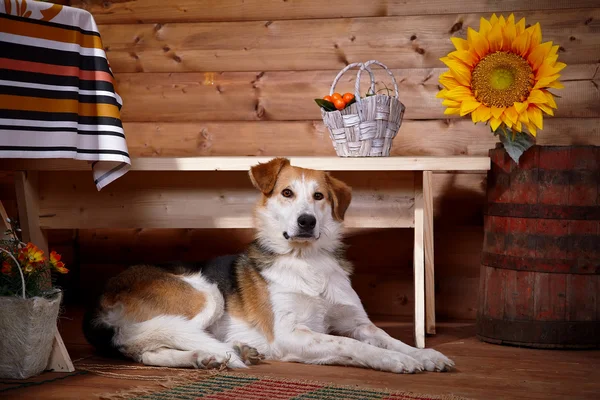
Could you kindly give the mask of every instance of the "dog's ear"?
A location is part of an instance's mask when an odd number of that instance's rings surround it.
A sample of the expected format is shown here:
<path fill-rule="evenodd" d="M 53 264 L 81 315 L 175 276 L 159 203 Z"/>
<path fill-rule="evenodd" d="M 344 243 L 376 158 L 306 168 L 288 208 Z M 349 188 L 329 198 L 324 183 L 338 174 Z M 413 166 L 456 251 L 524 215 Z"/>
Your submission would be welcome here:
<path fill-rule="evenodd" d="M 333 177 L 327 173 L 326 178 L 329 186 L 333 209 L 332 211 L 334 219 L 339 221 L 343 221 L 346 212 L 351 202 L 351 188 L 343 182 Z"/>
<path fill-rule="evenodd" d="M 256 188 L 266 195 L 270 194 L 273 190 L 279 174 L 284 167 L 290 165 L 290 161 L 285 158 L 275 158 L 266 163 L 259 163 L 250 169 L 249 174 L 251 181 Z"/>

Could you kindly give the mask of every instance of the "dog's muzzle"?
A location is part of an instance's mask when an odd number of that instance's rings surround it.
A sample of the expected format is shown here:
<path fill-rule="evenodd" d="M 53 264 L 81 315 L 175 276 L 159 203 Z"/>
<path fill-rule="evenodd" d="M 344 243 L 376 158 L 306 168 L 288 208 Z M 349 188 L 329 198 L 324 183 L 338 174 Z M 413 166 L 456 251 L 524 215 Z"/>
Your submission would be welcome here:
<path fill-rule="evenodd" d="M 287 240 L 291 238 L 294 239 L 311 239 L 315 238 L 315 234 L 314 229 L 316 225 L 316 219 L 314 215 L 308 214 L 301 214 L 298 218 L 297 223 L 298 229 L 297 234 L 292 237 L 286 232 L 283 233 L 284 238 Z"/>

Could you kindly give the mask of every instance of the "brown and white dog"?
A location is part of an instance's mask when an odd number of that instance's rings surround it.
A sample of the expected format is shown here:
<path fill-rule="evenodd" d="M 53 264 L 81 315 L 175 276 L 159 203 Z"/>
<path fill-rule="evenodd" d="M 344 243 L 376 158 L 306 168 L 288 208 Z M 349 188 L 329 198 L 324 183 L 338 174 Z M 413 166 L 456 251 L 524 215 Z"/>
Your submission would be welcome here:
<path fill-rule="evenodd" d="M 131 267 L 110 281 L 95 310 L 85 317 L 84 330 L 89 341 L 100 349 L 112 349 L 145 364 L 157 366 L 209 368 L 225 364 L 232 368 L 242 368 L 262 358 L 316 364 L 339 364 L 402 373 L 449 370 L 455 363 L 433 349 L 419 350 L 393 338 L 370 321 L 350 282 L 351 264 L 345 259 L 341 236 L 342 221 L 351 200 L 351 190 L 347 185 L 324 172 L 291 166 L 288 159 L 277 158 L 250 168 L 250 179 L 262 195 L 255 209 L 256 239 L 242 255 L 223 257 L 198 265 L 182 264 Z"/>

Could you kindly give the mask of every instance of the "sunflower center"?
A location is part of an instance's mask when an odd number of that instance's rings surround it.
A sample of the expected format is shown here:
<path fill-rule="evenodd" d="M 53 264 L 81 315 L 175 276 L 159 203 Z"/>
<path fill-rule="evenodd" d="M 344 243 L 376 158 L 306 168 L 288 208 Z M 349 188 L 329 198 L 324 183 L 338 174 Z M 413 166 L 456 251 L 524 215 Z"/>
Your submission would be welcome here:
<path fill-rule="evenodd" d="M 475 96 L 478 101 L 489 107 L 493 106 L 498 107 L 510 107 L 516 102 L 522 102 L 526 100 L 534 85 L 534 76 L 533 71 L 528 62 L 523 58 L 516 54 L 504 52 L 495 52 L 484 57 L 475 67 L 472 73 L 472 79 L 471 86 Z"/>

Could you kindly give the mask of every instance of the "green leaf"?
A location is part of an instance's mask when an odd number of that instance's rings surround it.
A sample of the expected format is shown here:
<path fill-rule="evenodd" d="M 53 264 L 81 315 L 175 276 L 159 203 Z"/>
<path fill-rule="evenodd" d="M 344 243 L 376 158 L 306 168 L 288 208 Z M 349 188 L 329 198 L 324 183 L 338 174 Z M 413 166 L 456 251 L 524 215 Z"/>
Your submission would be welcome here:
<path fill-rule="evenodd" d="M 356 103 L 356 98 L 353 98 L 348 104 L 347 102 L 346 108 L 355 103 Z"/>
<path fill-rule="evenodd" d="M 327 111 L 336 111 L 335 105 L 331 102 L 327 101 L 323 99 L 315 99 L 315 101 L 319 106 Z"/>
<path fill-rule="evenodd" d="M 509 156 L 518 164 L 520 158 L 523 153 L 535 144 L 534 138 L 528 134 L 523 132 L 512 132 L 510 129 L 506 128 L 507 132 L 506 131 L 499 135 L 500 140 Z"/>

